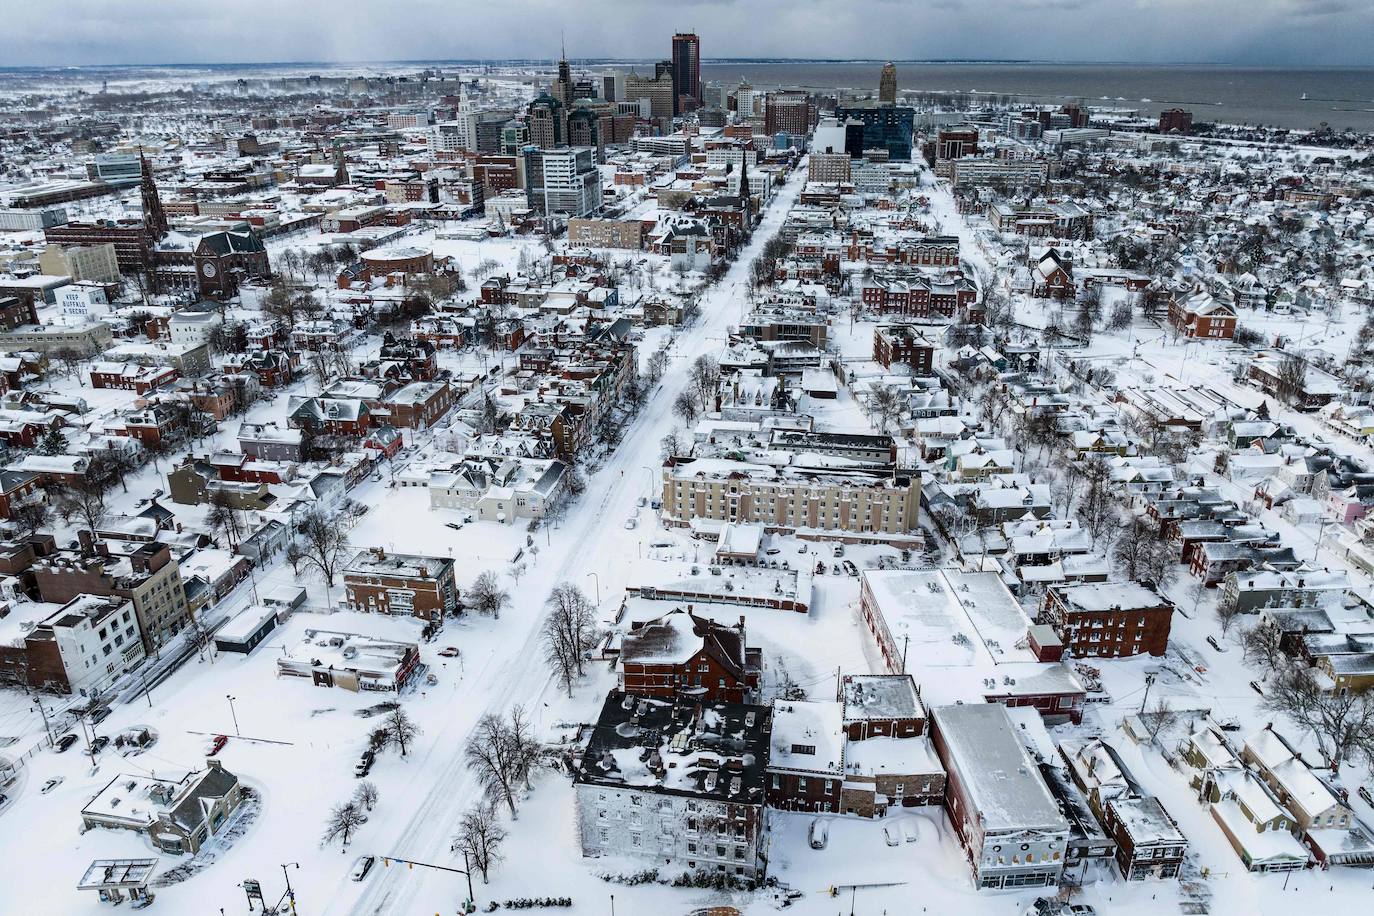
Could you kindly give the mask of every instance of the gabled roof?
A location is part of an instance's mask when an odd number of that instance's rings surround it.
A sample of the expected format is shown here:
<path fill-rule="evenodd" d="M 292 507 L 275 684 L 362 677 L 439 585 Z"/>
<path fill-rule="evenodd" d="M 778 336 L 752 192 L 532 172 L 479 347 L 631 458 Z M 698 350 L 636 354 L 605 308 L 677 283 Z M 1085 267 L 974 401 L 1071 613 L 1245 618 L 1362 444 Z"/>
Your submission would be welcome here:
<path fill-rule="evenodd" d="M 262 241 L 252 231 L 245 233 L 225 231 L 203 236 L 196 245 L 197 255 L 214 255 L 223 256 L 240 253 L 256 253 L 265 251 Z"/>

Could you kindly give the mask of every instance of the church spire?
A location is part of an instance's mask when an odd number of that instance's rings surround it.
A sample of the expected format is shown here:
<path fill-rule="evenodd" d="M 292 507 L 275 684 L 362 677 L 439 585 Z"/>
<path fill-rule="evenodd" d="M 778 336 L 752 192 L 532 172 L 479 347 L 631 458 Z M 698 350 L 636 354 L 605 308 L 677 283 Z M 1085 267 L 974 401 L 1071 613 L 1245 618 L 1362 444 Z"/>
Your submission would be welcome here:
<path fill-rule="evenodd" d="M 334 141 L 334 153 L 333 158 L 336 172 L 335 175 L 336 184 L 341 185 L 345 185 L 349 183 L 349 177 L 346 164 L 346 160 L 341 141 L 337 137 Z"/>
<path fill-rule="evenodd" d="M 144 227 L 154 239 L 162 239 L 168 233 L 168 222 L 160 201 L 158 191 L 144 153 L 140 147 L 141 189 Z"/>

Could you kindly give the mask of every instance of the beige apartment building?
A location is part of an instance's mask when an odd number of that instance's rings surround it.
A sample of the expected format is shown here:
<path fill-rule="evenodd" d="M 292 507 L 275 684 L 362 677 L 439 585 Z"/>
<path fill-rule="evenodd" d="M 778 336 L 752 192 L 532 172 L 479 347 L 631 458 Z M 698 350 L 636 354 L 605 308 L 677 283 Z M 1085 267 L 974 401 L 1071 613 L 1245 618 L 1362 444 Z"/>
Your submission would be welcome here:
<path fill-rule="evenodd" d="M 850 182 L 852 177 L 852 163 L 848 153 L 825 153 L 811 152 L 808 161 L 808 180 L 824 183 Z"/>
<path fill-rule="evenodd" d="M 625 220 L 574 218 L 568 222 L 568 242 L 570 246 L 581 246 L 638 250 L 643 247 L 643 224 L 638 220 Z"/>
<path fill-rule="evenodd" d="M 58 245 L 48 245 L 39 256 L 39 267 L 45 275 L 68 276 L 74 281 L 89 281 L 107 283 L 119 282 L 120 277 L 115 246 L 111 242 L 97 245 L 63 247 Z"/>
<path fill-rule="evenodd" d="M 663 468 L 663 515 L 667 524 L 687 526 L 697 519 L 760 523 L 770 530 L 792 531 L 805 528 L 865 535 L 905 535 L 917 529 L 921 484 L 918 472 L 887 473 L 822 469 L 788 465 L 779 468 L 726 459 L 670 458 Z"/>

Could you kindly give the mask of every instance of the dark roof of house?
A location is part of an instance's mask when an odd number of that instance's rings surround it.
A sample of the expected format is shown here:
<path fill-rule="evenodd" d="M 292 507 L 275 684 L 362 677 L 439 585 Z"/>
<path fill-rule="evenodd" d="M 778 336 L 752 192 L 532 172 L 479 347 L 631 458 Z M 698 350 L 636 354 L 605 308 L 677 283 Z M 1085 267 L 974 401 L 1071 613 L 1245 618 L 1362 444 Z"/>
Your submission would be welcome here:
<path fill-rule="evenodd" d="M 171 818 L 176 824 L 189 832 L 193 832 L 206 820 L 208 804 L 229 794 L 238 783 L 237 777 L 221 767 L 210 767 L 195 787 L 182 800 L 171 813 Z"/>

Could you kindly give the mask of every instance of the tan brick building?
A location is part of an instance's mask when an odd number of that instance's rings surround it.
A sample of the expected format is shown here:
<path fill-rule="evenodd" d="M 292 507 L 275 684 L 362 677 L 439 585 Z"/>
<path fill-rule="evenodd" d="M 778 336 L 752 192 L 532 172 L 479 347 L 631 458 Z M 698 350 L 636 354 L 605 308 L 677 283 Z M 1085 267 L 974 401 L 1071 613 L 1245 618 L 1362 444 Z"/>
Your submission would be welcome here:
<path fill-rule="evenodd" d="M 572 218 L 568 224 L 568 244 L 574 247 L 581 246 L 637 250 L 643 247 L 644 238 L 643 225 L 639 220 L 594 219 L 590 218 Z"/>

